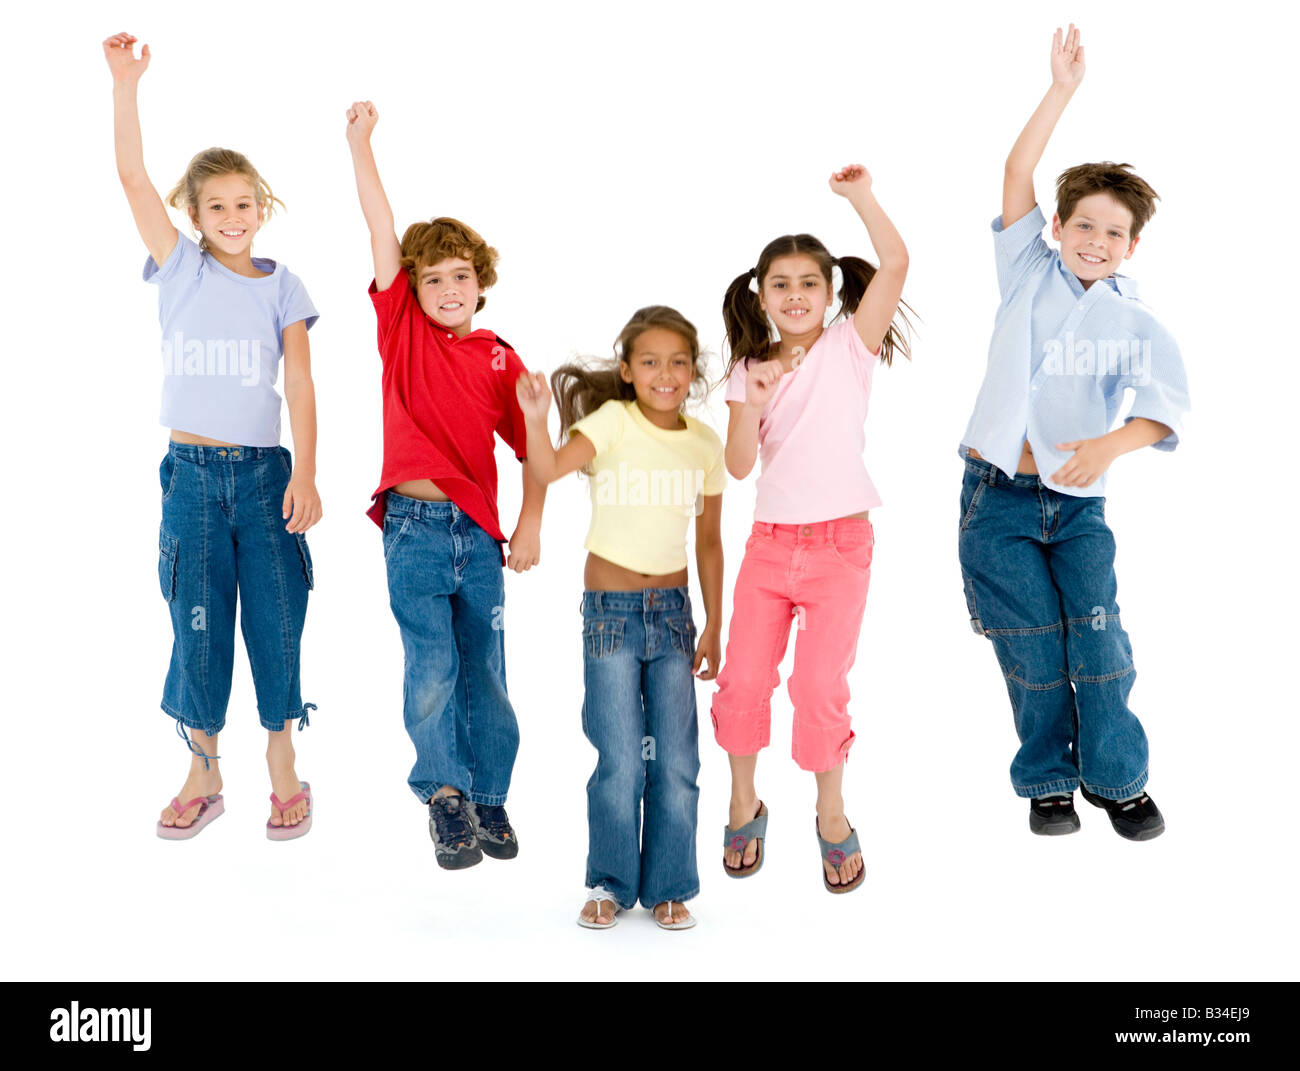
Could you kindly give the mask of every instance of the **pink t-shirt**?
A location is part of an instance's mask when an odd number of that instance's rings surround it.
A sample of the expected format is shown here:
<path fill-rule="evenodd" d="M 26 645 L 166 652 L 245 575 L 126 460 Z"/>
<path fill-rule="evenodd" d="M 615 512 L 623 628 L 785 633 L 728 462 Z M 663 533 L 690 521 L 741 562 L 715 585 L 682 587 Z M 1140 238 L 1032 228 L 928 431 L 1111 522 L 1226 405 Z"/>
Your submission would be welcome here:
<path fill-rule="evenodd" d="M 782 377 L 759 422 L 760 475 L 756 485 L 755 521 L 792 524 L 815 523 L 849 515 L 880 506 L 881 501 L 863 463 L 864 429 L 876 357 L 866 348 L 851 320 L 841 320 L 825 329 L 799 365 Z M 725 401 L 743 403 L 746 394 L 747 362 L 739 362 L 728 377 Z"/>

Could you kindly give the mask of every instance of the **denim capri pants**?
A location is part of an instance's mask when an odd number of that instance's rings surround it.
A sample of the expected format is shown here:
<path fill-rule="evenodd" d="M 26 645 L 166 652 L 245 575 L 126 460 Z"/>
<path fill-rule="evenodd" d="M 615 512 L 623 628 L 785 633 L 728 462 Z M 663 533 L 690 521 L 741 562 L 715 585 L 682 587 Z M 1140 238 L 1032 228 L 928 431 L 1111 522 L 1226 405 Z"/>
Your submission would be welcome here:
<path fill-rule="evenodd" d="M 254 682 L 260 723 L 270 731 L 281 731 L 294 718 L 305 728 L 310 703 L 304 704 L 299 693 L 300 645 L 309 590 L 313 587 L 312 561 L 304 535 L 287 532 L 281 509 L 291 470 L 290 453 L 282 447 L 221 447 L 171 442 L 160 467 L 162 506 L 158 566 L 160 588 L 171 615 L 174 641 L 161 707 L 177 721 L 177 731 L 185 738 L 182 726 L 212 735 L 223 729 L 232 680 L 236 601 L 240 606 L 240 624 Z"/>

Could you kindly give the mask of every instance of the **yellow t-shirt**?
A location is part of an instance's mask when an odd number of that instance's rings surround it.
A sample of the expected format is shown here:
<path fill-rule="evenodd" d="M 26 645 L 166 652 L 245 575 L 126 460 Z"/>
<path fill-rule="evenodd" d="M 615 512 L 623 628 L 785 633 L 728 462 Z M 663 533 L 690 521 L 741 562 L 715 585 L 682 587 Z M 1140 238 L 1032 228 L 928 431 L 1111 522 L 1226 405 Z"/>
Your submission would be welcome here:
<path fill-rule="evenodd" d="M 702 510 L 700 496 L 721 494 L 726 482 L 723 443 L 711 428 L 686 415 L 686 427 L 667 431 L 648 421 L 635 401 L 613 399 L 570 427 L 570 434 L 581 433 L 593 443 L 597 453 L 590 464 L 591 523 L 585 544 L 587 550 L 620 566 L 646 575 L 663 575 L 686 567 L 686 534 L 690 519 Z"/>

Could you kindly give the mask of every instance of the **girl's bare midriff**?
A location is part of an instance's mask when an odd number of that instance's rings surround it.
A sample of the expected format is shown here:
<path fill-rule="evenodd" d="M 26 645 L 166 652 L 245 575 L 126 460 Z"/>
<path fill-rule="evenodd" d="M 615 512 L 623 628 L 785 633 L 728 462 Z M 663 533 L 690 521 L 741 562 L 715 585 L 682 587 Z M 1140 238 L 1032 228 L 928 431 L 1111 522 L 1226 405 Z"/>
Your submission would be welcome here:
<path fill-rule="evenodd" d="M 1037 474 L 1038 470 L 1027 440 L 1022 443 L 1022 450 L 1017 469 L 1017 473 Z M 971 457 L 983 460 L 982 456 L 973 447 L 969 447 L 969 453 Z"/>
<path fill-rule="evenodd" d="M 171 441 L 187 444 L 224 447 L 232 447 L 240 445 L 219 440 L 212 439 L 173 429 L 171 433 Z"/>
<path fill-rule="evenodd" d="M 639 573 L 616 564 L 589 552 L 584 571 L 584 586 L 586 590 L 601 591 L 636 591 L 648 588 L 684 587 L 688 585 L 688 570 L 684 568 L 671 574 L 652 575 Z"/>

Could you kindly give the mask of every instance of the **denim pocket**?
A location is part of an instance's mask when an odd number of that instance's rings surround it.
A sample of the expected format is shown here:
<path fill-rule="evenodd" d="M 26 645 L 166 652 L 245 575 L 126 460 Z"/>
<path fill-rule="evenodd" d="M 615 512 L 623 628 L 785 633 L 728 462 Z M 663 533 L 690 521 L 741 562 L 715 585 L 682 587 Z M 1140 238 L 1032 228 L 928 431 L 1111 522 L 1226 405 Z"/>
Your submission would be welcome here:
<path fill-rule="evenodd" d="M 677 651 L 689 657 L 694 657 L 694 652 L 696 633 L 692 618 L 685 615 L 681 617 L 668 618 L 666 622 L 669 633 L 670 642 Z"/>
<path fill-rule="evenodd" d="M 161 462 L 159 470 L 160 483 L 163 494 L 162 501 L 166 502 L 171 496 L 175 488 L 177 468 L 174 456 L 168 451 Z"/>
<path fill-rule="evenodd" d="M 286 477 L 291 477 L 291 458 L 288 450 L 282 446 L 277 451 Z"/>
<path fill-rule="evenodd" d="M 406 533 L 411 523 L 410 514 L 400 517 L 386 513 L 383 526 L 383 542 L 385 561 L 389 559 L 396 545 Z"/>
<path fill-rule="evenodd" d="M 176 562 L 178 546 L 178 541 L 160 528 L 158 569 L 161 592 L 166 601 L 170 603 L 175 598 L 176 580 Z"/>
<path fill-rule="evenodd" d="M 988 485 L 983 479 L 975 479 L 975 487 L 968 491 L 964 480 L 961 499 L 961 508 L 962 516 L 960 524 L 960 531 L 965 531 L 974 519 L 976 511 Z M 968 480 L 973 478 L 973 474 L 968 474 Z"/>
<path fill-rule="evenodd" d="M 621 648 L 623 640 L 624 622 L 621 618 L 607 617 L 598 619 L 584 621 L 583 634 L 585 655 L 590 658 L 597 659 L 611 656 Z"/>
<path fill-rule="evenodd" d="M 302 533 L 295 533 L 295 540 L 300 558 L 305 582 L 309 591 L 314 588 L 314 578 L 311 555 L 305 537 Z"/>

